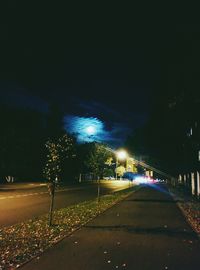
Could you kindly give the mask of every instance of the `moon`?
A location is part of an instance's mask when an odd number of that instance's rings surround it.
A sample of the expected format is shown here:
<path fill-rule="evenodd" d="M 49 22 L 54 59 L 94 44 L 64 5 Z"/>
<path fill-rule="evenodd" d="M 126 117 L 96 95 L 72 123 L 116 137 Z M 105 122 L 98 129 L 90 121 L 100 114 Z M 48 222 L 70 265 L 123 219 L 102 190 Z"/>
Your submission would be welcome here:
<path fill-rule="evenodd" d="M 96 128 L 93 126 L 88 126 L 86 129 L 86 133 L 89 135 L 94 135 L 96 132 Z"/>

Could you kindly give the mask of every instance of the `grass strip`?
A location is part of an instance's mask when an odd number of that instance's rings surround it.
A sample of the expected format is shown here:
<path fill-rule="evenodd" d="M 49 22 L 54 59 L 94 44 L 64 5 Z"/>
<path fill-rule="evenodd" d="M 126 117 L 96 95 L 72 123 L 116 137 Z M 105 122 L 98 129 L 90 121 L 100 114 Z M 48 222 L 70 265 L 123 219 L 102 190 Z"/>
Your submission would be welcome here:
<path fill-rule="evenodd" d="M 199 236 L 200 234 L 200 201 L 190 195 L 188 191 L 187 193 L 184 188 L 181 186 L 176 187 L 178 188 L 170 187 L 170 192 L 172 193 L 174 197 L 177 201 L 178 206 L 179 206 L 186 218 L 189 223 Z"/>
<path fill-rule="evenodd" d="M 48 214 L 11 226 L 0 229 L 0 270 L 9 269 L 16 269 L 21 265 L 35 257 L 40 256 L 40 254 L 77 229 L 116 203 L 128 196 L 132 191 L 137 190 L 140 186 L 133 186 L 135 187 L 108 195 L 102 196 L 99 203 L 95 200 L 88 201 L 54 211 L 53 216 L 53 226 L 49 227 L 48 224 Z"/>

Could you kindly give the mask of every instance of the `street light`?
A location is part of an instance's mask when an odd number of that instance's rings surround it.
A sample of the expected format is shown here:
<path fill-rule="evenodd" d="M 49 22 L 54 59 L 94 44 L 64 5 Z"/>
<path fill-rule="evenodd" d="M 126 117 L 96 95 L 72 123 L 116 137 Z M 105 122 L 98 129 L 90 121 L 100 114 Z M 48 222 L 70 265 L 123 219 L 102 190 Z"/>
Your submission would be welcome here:
<path fill-rule="evenodd" d="M 128 155 L 126 151 L 124 150 L 119 150 L 121 151 L 117 151 L 116 155 L 119 160 L 125 160 L 126 159 Z"/>
<path fill-rule="evenodd" d="M 117 179 L 117 172 L 118 160 L 125 160 L 128 156 L 127 152 L 124 150 L 118 150 L 120 151 L 116 151 L 116 181 Z"/>

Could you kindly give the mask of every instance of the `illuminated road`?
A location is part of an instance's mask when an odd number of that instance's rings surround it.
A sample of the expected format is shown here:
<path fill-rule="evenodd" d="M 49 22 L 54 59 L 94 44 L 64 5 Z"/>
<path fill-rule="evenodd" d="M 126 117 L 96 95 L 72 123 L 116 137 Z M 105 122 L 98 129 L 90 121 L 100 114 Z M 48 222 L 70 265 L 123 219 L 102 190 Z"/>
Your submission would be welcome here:
<path fill-rule="evenodd" d="M 29 186 L 24 185 L 19 188 L 13 189 L 6 189 L 5 187 L 0 190 L 0 227 L 12 225 L 21 221 L 35 217 L 48 212 L 49 208 L 49 203 L 50 199 L 48 191 L 46 186 L 37 187 L 33 188 Z M 79 184 L 81 185 L 63 187 L 59 188 L 56 192 L 55 199 L 55 208 L 60 208 L 95 198 L 97 194 L 97 184 Z M 114 181 L 110 182 L 103 181 L 101 184 L 101 194 L 107 194 L 121 189 L 128 188 L 129 183 L 125 181 Z"/>

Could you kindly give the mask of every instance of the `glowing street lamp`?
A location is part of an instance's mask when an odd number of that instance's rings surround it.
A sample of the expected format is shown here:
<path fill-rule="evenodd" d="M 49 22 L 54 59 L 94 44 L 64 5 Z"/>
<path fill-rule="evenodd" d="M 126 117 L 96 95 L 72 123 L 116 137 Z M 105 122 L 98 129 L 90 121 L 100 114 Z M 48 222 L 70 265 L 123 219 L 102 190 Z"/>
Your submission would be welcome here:
<path fill-rule="evenodd" d="M 118 160 L 126 160 L 128 156 L 127 152 L 124 150 L 120 150 L 116 152 L 116 181 L 117 179 L 117 172 Z"/>
<path fill-rule="evenodd" d="M 117 152 L 116 155 L 118 160 L 125 160 L 126 159 L 128 155 L 126 151 L 125 150 L 121 150 Z"/>

